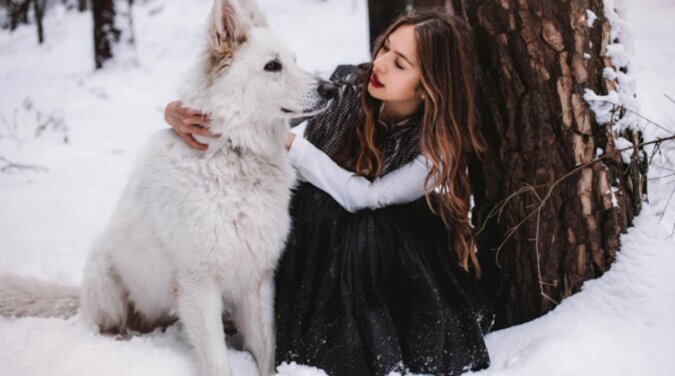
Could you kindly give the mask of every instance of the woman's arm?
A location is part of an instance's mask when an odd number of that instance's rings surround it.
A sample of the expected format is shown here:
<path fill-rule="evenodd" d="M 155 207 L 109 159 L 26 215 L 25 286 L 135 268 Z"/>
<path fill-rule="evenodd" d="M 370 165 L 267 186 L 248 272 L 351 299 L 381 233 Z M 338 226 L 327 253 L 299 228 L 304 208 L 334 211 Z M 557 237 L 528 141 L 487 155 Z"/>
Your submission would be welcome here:
<path fill-rule="evenodd" d="M 307 121 L 305 121 L 300 124 L 296 126 L 291 128 L 286 141 L 285 146 L 288 151 L 291 147 L 293 142 L 296 136 L 303 138 L 305 130 L 307 126 Z M 296 178 L 302 181 L 307 181 L 299 170 L 296 167 Z"/>
<path fill-rule="evenodd" d="M 349 212 L 354 212 L 366 208 L 375 209 L 394 204 L 400 204 L 414 201 L 424 195 L 424 181 L 429 171 L 428 163 L 425 157 L 421 155 L 407 164 L 383 176 L 372 181 L 342 168 L 329 157 L 300 135 L 289 134 L 286 145 L 289 150 L 289 157 L 291 164 L 295 167 L 305 180 L 332 196 L 335 200 Z"/>

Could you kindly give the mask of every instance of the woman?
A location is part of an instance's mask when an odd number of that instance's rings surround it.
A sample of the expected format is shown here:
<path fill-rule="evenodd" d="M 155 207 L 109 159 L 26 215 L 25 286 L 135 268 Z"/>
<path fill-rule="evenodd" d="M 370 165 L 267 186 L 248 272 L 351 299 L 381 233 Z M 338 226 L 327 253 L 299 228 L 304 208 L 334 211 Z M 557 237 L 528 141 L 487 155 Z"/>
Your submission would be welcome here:
<path fill-rule="evenodd" d="M 399 17 L 376 42 L 372 65 L 338 67 L 331 79 L 340 89 L 329 110 L 294 129 L 286 141 L 290 159 L 305 182 L 298 186 L 291 204 L 292 230 L 276 276 L 277 363 L 294 361 L 322 368 L 330 375 L 385 375 L 393 371 L 445 375 L 452 375 L 489 366 L 489 358 L 482 338 L 492 324 L 492 313 L 475 281 L 479 273 L 468 215 L 471 190 L 467 174 L 468 155 L 481 153 L 483 144 L 475 124 L 473 95 L 476 82 L 475 61 L 465 24 L 458 18 L 433 9 Z M 166 119 L 189 144 L 199 148 L 191 134 L 208 134 L 202 115 L 175 102 L 167 106 Z"/>

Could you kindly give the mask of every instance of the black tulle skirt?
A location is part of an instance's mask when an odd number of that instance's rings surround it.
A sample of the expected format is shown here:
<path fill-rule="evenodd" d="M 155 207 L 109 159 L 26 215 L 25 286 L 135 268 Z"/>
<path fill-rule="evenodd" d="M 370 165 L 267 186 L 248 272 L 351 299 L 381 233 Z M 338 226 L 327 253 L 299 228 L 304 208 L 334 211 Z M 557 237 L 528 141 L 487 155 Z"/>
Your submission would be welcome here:
<path fill-rule="evenodd" d="M 459 266 L 453 252 L 448 251 L 446 233 L 439 218 L 431 213 L 422 199 L 409 204 L 392 206 L 373 211 L 347 212 L 327 194 L 305 182 L 296 190 L 291 206 L 293 228 L 276 274 L 276 287 L 277 363 L 292 361 L 321 368 L 332 376 L 386 375 L 392 371 L 440 375 L 455 375 L 466 371 L 487 368 L 490 360 L 482 337 L 491 327 L 493 315 L 474 278 Z"/>

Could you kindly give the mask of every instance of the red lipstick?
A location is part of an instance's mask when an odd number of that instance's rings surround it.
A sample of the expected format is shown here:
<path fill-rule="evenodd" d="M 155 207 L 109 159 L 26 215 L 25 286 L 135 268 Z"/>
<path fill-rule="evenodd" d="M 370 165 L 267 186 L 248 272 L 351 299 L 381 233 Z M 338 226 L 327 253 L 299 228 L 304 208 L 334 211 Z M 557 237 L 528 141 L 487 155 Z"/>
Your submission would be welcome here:
<path fill-rule="evenodd" d="M 383 88 L 384 86 L 378 79 L 378 78 L 375 72 L 373 72 L 370 78 L 370 83 L 376 88 Z"/>

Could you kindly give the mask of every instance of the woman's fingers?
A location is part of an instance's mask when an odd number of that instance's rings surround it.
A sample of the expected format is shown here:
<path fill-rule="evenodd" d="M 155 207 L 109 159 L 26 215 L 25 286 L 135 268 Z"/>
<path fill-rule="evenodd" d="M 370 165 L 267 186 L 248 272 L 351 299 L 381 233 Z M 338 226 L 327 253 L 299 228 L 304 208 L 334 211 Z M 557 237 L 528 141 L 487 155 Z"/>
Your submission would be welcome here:
<path fill-rule="evenodd" d="M 201 114 L 186 116 L 188 117 L 183 117 L 182 120 L 183 124 L 188 125 L 196 125 L 204 127 L 208 125 L 209 124 L 209 120 L 208 116 L 205 115 L 200 113 Z"/>
<path fill-rule="evenodd" d="M 193 116 L 208 117 L 207 115 L 198 110 L 190 108 L 185 107 L 181 107 L 185 116 Z"/>
<path fill-rule="evenodd" d="M 177 101 L 172 101 L 166 107 L 164 113 L 166 122 L 173 127 L 176 128 L 182 125 L 196 124 L 197 125 L 206 126 L 209 121 L 208 115 L 201 112 L 201 111 L 185 107 L 183 107 L 181 102 Z"/>
<path fill-rule="evenodd" d="M 208 145 L 200 143 L 194 139 L 194 138 L 191 134 L 185 133 L 179 133 L 179 134 L 184 141 L 191 147 L 200 150 L 206 150 L 208 147 Z"/>
<path fill-rule="evenodd" d="M 181 102 L 175 101 L 168 104 L 165 110 L 165 120 L 179 135 L 189 146 L 199 150 L 206 150 L 208 146 L 197 141 L 193 136 L 196 135 L 207 137 L 217 137 L 218 135 L 212 133 L 208 128 L 209 120 L 208 115 L 194 109 L 183 107 Z"/>
<path fill-rule="evenodd" d="M 198 142 L 194 137 L 194 135 L 198 135 L 208 137 L 215 137 L 215 135 L 211 133 L 209 129 L 200 126 L 194 125 L 188 125 L 186 126 L 181 126 L 178 132 L 182 139 L 190 146 L 197 149 L 202 150 L 206 150 L 208 147 L 208 145 Z"/>
<path fill-rule="evenodd" d="M 181 102 L 176 103 L 176 108 L 182 118 L 193 118 L 197 119 L 201 118 L 198 123 L 202 123 L 203 122 L 208 123 L 208 115 L 196 109 L 185 107 L 183 107 Z"/>
<path fill-rule="evenodd" d="M 182 131 L 189 134 L 194 135 L 198 135 L 208 137 L 217 137 L 219 136 L 213 133 L 209 130 L 209 129 L 202 126 L 191 124 L 190 125 L 186 125 L 182 127 Z"/>

